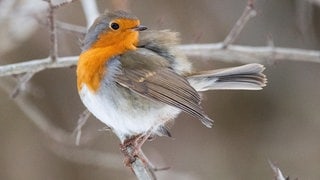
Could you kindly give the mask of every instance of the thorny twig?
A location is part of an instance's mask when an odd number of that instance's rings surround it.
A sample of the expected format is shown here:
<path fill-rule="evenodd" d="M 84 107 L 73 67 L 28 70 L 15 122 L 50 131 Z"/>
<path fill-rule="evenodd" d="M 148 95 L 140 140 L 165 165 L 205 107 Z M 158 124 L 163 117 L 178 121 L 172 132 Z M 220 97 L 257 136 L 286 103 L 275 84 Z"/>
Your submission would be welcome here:
<path fill-rule="evenodd" d="M 242 30 L 245 26 L 248 21 L 256 15 L 256 11 L 254 8 L 254 4 L 253 0 L 248 0 L 248 1 L 247 5 L 244 11 L 231 30 L 225 39 L 224 39 L 222 48 L 226 48 L 236 40 Z"/>

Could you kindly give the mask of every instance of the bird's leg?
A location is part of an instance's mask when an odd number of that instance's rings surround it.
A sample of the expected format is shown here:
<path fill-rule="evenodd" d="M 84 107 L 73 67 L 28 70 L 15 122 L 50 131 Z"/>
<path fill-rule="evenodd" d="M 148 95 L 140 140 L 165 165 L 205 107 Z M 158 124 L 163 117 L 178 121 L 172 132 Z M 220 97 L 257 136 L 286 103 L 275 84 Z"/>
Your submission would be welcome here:
<path fill-rule="evenodd" d="M 125 157 L 124 162 L 125 166 L 130 167 L 132 163 L 136 160 L 136 157 L 132 154 L 133 146 L 134 146 L 133 143 L 137 137 L 138 136 L 133 136 L 127 139 L 121 144 L 120 145 L 120 149 L 122 153 L 123 153 Z"/>
<path fill-rule="evenodd" d="M 124 164 L 129 167 L 131 166 L 131 165 L 136 159 L 137 158 L 141 159 L 143 162 L 144 163 L 150 167 L 154 167 L 149 163 L 149 161 L 143 153 L 141 149 L 142 146 L 145 142 L 151 135 L 151 130 L 140 135 L 134 136 L 125 140 L 123 144 L 120 145 L 120 149 L 125 156 Z"/>

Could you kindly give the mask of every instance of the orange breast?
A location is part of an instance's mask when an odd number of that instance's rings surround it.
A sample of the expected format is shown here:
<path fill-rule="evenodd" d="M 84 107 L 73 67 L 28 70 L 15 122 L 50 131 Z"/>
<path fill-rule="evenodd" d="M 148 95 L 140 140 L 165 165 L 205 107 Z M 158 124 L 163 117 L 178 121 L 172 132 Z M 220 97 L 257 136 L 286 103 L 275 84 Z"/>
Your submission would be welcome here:
<path fill-rule="evenodd" d="M 106 68 L 108 60 L 115 56 L 125 53 L 127 51 L 136 49 L 135 44 L 137 44 L 138 38 L 138 32 L 131 30 L 123 32 L 108 32 L 104 34 L 100 35 L 99 40 L 95 43 L 94 43 L 92 47 L 87 50 L 80 55 L 77 68 L 77 85 L 79 92 L 84 84 L 88 87 L 91 92 L 96 92 L 99 88 L 104 76 L 108 73 Z"/>
<path fill-rule="evenodd" d="M 101 81 L 106 73 L 106 64 L 110 56 L 106 55 L 106 54 L 103 49 L 98 48 L 98 49 L 89 50 L 85 52 L 80 55 L 77 70 L 77 84 L 78 90 L 81 90 L 83 84 L 86 84 L 90 91 L 95 92 L 97 91 L 100 86 Z"/>

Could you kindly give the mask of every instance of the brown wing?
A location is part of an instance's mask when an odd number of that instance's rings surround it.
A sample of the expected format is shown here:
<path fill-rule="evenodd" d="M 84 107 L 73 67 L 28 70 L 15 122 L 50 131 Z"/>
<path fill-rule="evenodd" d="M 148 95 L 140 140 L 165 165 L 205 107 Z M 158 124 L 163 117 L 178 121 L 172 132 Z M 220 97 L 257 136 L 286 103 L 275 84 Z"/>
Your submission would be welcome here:
<path fill-rule="evenodd" d="M 169 66 L 168 62 L 164 59 L 156 54 L 144 49 L 140 49 L 140 50 L 122 55 L 120 60 L 122 65 L 121 73 L 117 74 L 116 80 L 119 84 L 132 90 L 143 96 L 178 108 L 191 115 L 200 119 L 202 123 L 208 127 L 211 127 L 213 121 L 205 115 L 200 105 L 200 99 L 199 95 L 195 90 L 188 82 L 185 78 L 175 73 Z"/>

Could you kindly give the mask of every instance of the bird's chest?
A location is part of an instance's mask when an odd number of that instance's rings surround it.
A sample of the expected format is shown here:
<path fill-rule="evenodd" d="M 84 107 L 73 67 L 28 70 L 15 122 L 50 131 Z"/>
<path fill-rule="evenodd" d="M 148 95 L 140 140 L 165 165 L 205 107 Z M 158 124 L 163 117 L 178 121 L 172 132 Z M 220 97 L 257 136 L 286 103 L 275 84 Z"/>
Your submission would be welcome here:
<path fill-rule="evenodd" d="M 137 94 L 129 89 L 122 87 L 114 83 L 115 84 L 104 84 L 98 91 L 94 93 L 90 91 L 86 85 L 83 85 L 80 94 L 81 99 L 87 108 L 91 111 L 94 116 L 111 128 L 120 138 L 129 135 L 140 134 L 145 132 L 152 128 L 158 129 L 156 127 L 175 117 L 180 111 L 177 109 L 159 102 L 155 102 Z"/>

